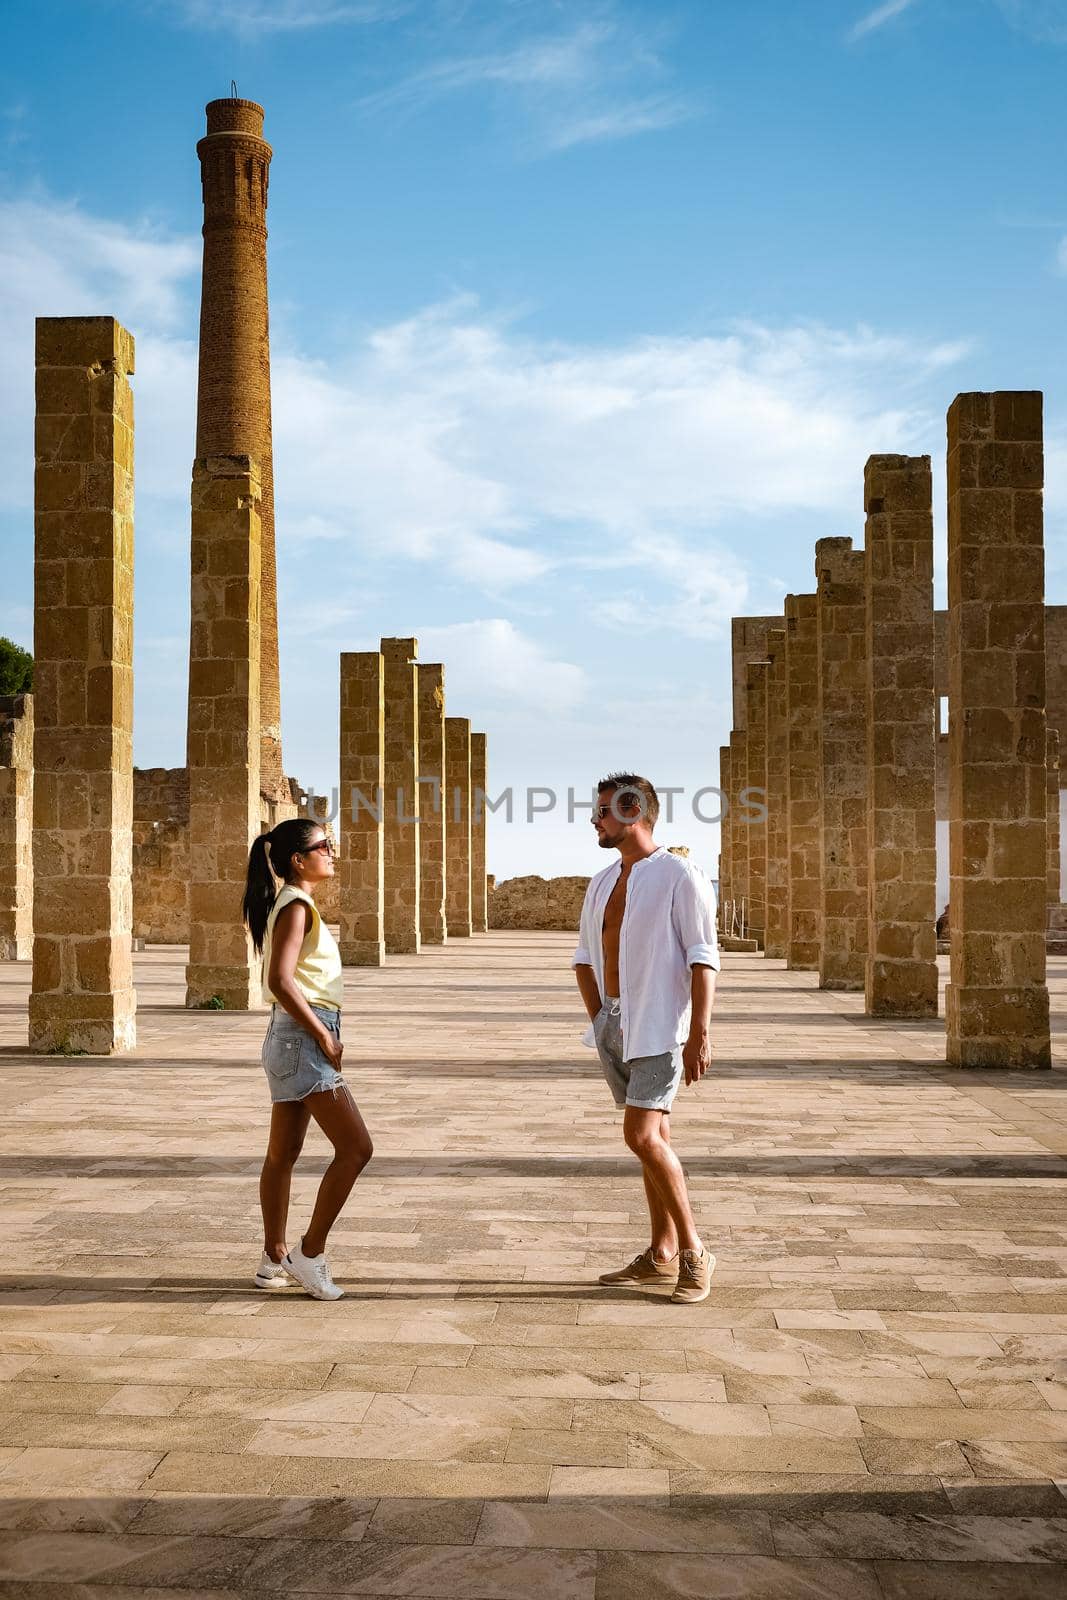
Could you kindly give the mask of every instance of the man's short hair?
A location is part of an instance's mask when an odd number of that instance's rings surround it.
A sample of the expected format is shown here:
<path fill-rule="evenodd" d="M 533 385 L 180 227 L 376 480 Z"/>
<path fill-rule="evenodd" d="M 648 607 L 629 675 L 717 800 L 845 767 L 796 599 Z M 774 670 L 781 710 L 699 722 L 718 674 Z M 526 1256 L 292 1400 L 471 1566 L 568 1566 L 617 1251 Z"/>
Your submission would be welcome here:
<path fill-rule="evenodd" d="M 624 795 L 625 807 L 628 811 L 636 799 L 639 804 L 641 816 L 650 829 L 654 829 L 659 813 L 659 802 L 656 790 L 650 780 L 638 774 L 616 772 L 609 774 L 597 784 L 598 792 L 611 791 Z M 625 809 L 621 804 L 619 810 Z"/>

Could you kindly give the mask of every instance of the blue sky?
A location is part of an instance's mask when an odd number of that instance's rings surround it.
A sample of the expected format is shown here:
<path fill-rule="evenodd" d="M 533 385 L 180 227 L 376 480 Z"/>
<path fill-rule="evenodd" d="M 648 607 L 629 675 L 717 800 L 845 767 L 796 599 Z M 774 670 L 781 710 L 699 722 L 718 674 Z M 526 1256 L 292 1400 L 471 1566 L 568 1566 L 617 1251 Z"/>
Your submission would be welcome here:
<path fill-rule="evenodd" d="M 274 155 L 268 213 L 286 767 L 322 789 L 336 781 L 336 654 L 415 631 L 423 658 L 446 661 L 450 708 L 488 730 L 492 786 L 582 788 L 608 767 L 630 765 L 690 792 L 713 782 L 730 723 L 729 616 L 778 610 L 785 592 L 811 590 L 813 540 L 827 533 L 862 537 L 862 464 L 876 450 L 931 451 L 942 506 L 944 409 L 960 389 L 1041 387 L 1047 393 L 1048 601 L 1067 603 L 1067 184 L 1063 172 L 1067 7 L 1063 0 L 749 0 L 379 0 L 41 0 L 10 12 L 0 80 L 0 550 L 0 631 L 30 642 L 32 583 L 32 316 L 113 313 L 137 336 L 136 761 L 171 766 L 183 760 L 189 475 L 193 446 L 200 203 L 196 150 L 206 100 L 237 89 L 264 104 Z M 489 867 L 500 875 L 596 870 L 588 823 L 557 813 L 529 826 L 491 822 Z M 712 868 L 719 837 L 683 805 L 663 834 Z"/>

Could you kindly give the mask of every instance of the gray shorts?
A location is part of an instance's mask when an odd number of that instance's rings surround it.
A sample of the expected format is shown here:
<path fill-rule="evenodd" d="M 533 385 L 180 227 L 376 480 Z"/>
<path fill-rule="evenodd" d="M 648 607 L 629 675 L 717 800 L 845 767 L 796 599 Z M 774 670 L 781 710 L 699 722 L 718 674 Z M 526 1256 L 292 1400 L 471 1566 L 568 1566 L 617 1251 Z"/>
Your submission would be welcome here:
<path fill-rule="evenodd" d="M 327 1058 L 314 1038 L 281 1007 L 275 1004 L 262 1048 L 261 1059 L 268 1082 L 272 1102 L 290 1102 L 303 1100 L 311 1094 L 337 1090 L 345 1082 Z M 340 1012 L 334 1009 L 312 1004 L 311 1009 L 331 1033 L 340 1038 Z"/>
<path fill-rule="evenodd" d="M 643 1109 L 669 1111 L 682 1080 L 683 1067 L 681 1046 L 659 1055 L 623 1059 L 621 1003 L 618 999 L 607 998 L 593 1023 L 594 1035 L 603 1072 L 618 1107 L 631 1106 Z"/>

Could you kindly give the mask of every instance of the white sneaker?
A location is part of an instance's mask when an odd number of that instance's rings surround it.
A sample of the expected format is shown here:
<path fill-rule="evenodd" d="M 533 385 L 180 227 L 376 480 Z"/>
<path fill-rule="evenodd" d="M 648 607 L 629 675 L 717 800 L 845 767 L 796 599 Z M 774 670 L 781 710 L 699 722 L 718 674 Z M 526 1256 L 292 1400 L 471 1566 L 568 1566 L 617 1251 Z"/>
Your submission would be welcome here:
<path fill-rule="evenodd" d="M 284 1267 L 279 1263 L 274 1262 L 265 1250 L 260 1264 L 255 1274 L 253 1281 L 256 1287 L 265 1290 L 283 1286 L 288 1283 L 288 1275 Z"/>
<path fill-rule="evenodd" d="M 336 1300 L 342 1297 L 344 1292 L 333 1282 L 324 1254 L 314 1258 L 305 1255 L 300 1245 L 295 1250 L 291 1250 L 282 1263 L 285 1272 L 299 1283 L 311 1297 L 320 1300 Z"/>

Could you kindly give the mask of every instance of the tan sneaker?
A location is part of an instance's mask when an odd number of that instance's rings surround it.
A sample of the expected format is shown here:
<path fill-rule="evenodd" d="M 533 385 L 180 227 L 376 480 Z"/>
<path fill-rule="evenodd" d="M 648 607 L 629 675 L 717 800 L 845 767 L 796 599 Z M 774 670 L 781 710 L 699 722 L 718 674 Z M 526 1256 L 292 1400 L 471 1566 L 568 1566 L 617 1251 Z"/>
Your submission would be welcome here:
<path fill-rule="evenodd" d="M 694 1251 L 684 1251 L 680 1252 L 678 1283 L 671 1297 L 672 1303 L 681 1304 L 695 1303 L 706 1299 L 710 1292 L 710 1281 L 717 1259 L 704 1248 L 699 1253 Z"/>
<path fill-rule="evenodd" d="M 679 1257 L 677 1253 L 665 1263 L 656 1259 L 651 1246 L 646 1251 L 636 1257 L 626 1266 L 615 1271 L 600 1275 L 598 1282 L 606 1285 L 648 1282 L 673 1282 L 677 1280 L 679 1271 Z"/>

